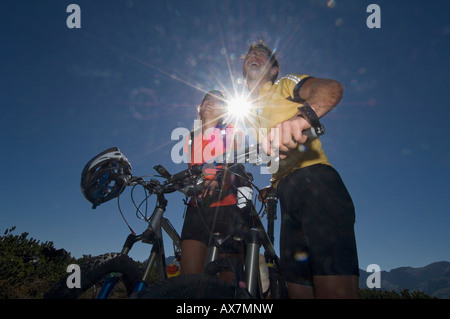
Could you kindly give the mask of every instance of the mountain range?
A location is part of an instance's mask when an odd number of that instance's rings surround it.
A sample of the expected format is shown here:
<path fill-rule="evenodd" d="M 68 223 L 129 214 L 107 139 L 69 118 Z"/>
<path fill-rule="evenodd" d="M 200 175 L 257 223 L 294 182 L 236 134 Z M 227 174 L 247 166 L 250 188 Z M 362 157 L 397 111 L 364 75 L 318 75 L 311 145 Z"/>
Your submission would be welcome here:
<path fill-rule="evenodd" d="M 401 267 L 393 269 L 389 271 L 380 271 L 380 288 L 378 289 L 389 291 L 400 291 L 404 289 L 408 289 L 411 291 L 421 291 L 428 295 L 444 299 L 450 299 L 450 262 L 444 261 L 439 261 L 420 268 L 406 267 Z M 368 288 L 367 281 L 368 277 L 374 274 L 373 272 L 367 272 L 361 269 L 360 270 L 360 274 L 359 285 L 361 289 Z M 375 283 L 374 275 L 368 281 Z"/>

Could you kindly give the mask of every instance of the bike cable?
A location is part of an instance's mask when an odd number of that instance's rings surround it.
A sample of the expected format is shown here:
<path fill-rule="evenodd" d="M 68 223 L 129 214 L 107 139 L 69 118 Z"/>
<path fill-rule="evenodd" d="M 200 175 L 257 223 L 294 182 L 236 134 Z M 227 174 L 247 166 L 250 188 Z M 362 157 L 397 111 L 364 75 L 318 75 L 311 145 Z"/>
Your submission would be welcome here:
<path fill-rule="evenodd" d="M 119 200 L 120 196 L 118 196 L 117 199 L 117 203 L 120 214 L 122 217 L 122 218 L 129 229 L 133 235 L 136 235 L 136 233 L 131 227 L 127 221 L 121 209 Z"/>

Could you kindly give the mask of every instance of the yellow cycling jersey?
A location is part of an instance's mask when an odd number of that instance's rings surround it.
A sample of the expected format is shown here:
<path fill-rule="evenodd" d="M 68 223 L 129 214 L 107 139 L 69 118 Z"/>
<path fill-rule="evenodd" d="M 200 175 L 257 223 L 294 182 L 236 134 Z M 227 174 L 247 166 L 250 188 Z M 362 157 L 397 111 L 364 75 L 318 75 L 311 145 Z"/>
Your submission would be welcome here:
<path fill-rule="evenodd" d="M 253 103 L 253 110 L 256 115 L 251 124 L 264 132 L 269 132 L 272 127 L 295 116 L 298 112 L 298 107 L 303 104 L 291 100 L 295 99 L 294 89 L 298 83 L 308 77 L 307 75 L 289 74 L 276 81 L 273 85 L 271 81 L 266 82 L 259 91 L 257 100 Z M 316 164 L 322 164 L 331 165 L 322 148 L 322 145 L 319 139 L 308 138 L 307 142 L 296 149 L 290 150 L 288 155 L 284 160 L 280 160 L 277 172 L 273 173 L 271 181 L 274 186 L 284 177 L 297 169 Z"/>

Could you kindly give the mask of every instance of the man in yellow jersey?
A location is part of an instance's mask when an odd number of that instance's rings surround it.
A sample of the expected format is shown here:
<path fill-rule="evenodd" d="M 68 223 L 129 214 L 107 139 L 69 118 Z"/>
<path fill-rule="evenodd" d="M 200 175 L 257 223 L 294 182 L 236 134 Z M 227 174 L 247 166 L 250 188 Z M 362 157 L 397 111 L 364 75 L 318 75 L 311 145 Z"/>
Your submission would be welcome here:
<path fill-rule="evenodd" d="M 319 119 L 336 106 L 342 97 L 343 87 L 338 81 L 316 78 L 300 74 L 288 74 L 277 80 L 280 66 L 272 50 L 261 41 L 251 45 L 244 59 L 243 71 L 253 104 L 253 117 L 249 120 L 256 129 L 266 129 L 268 134 L 260 141 L 268 155 L 278 149 L 280 160 L 278 170 L 272 173 L 271 183 L 277 190 L 280 201 L 282 219 L 280 241 L 280 257 L 288 282 L 290 298 L 357 298 L 359 270 L 354 228 L 355 212 L 352 200 L 338 173 L 329 162 L 318 138 L 307 137 L 302 132 L 313 127 L 317 135 L 324 134 Z"/>

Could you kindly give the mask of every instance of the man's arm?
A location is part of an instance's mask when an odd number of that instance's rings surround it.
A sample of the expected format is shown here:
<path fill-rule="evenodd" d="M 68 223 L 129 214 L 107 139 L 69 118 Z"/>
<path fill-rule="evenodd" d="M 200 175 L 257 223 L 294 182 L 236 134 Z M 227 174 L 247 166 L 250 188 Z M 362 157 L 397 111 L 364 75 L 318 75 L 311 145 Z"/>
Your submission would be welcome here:
<path fill-rule="evenodd" d="M 302 86 L 299 91 L 299 97 L 307 102 L 315 112 L 319 118 L 323 116 L 335 107 L 343 97 L 343 85 L 335 80 L 314 78 L 309 78 Z M 306 143 L 307 137 L 301 133 L 310 128 L 310 124 L 302 117 L 298 116 L 300 112 L 296 116 L 275 126 L 263 141 L 262 145 L 267 154 L 270 155 L 269 138 L 272 143 L 272 148 L 278 148 L 280 153 L 281 160 L 286 157 L 285 152 L 297 147 L 299 143 Z"/>
<path fill-rule="evenodd" d="M 329 79 L 309 78 L 302 86 L 299 92 L 300 97 L 305 100 L 313 109 L 316 113 L 319 118 L 326 114 L 331 110 L 339 103 L 342 98 L 343 94 L 343 85 L 337 81 Z"/>

